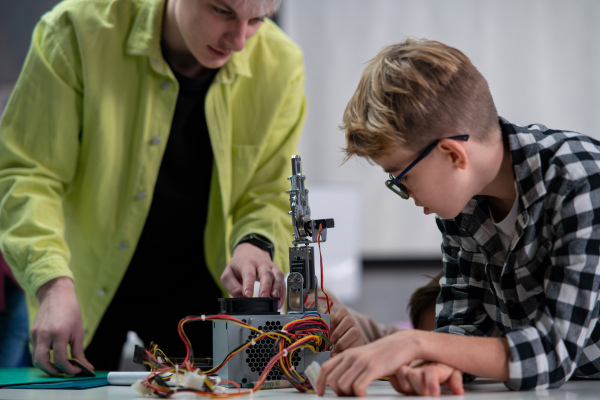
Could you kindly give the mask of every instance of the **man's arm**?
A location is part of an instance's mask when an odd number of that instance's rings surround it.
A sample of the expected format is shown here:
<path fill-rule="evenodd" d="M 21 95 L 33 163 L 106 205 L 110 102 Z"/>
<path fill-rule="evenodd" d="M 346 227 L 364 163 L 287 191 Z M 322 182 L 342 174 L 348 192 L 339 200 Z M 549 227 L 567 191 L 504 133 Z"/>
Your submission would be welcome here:
<path fill-rule="evenodd" d="M 243 192 L 234 206 L 232 217 L 233 224 L 229 245 L 232 250 L 232 257 L 220 281 L 232 295 L 252 296 L 255 277 L 265 276 L 265 284 L 261 281 L 261 293 L 273 295 L 275 288 L 266 283 L 283 281 L 283 272 L 287 272 L 288 262 L 288 248 L 291 242 L 291 218 L 288 214 L 290 207 L 289 198 L 286 192 L 290 187 L 287 178 L 291 173 L 291 156 L 298 153 L 297 146 L 306 114 L 306 103 L 304 89 L 304 68 L 299 52 L 296 62 L 293 66 L 286 65 L 288 76 L 285 85 L 279 82 L 280 88 L 278 103 L 270 115 L 263 116 L 270 121 L 270 130 L 262 133 L 261 155 L 257 165 Z M 242 238 L 249 234 L 259 234 L 274 244 L 274 257 L 271 263 L 266 260 L 263 264 L 249 263 L 242 257 L 242 252 L 234 250 Z M 278 289 L 280 296 L 279 307 L 283 304 L 285 293 L 285 283 Z M 279 272 L 273 269 L 273 265 L 279 266 Z M 242 288 L 241 292 L 238 283 Z"/>
<path fill-rule="evenodd" d="M 80 125 L 81 86 L 68 56 L 70 50 L 56 39 L 54 28 L 43 19 L 34 31 L 30 50 L 19 79 L 0 123 L 0 207 L 3 211 L 0 217 L 2 251 L 20 284 L 27 292 L 37 295 L 40 305 L 31 334 L 33 364 L 50 374 L 65 372 L 71 374 L 81 371 L 67 361 L 67 344 L 71 344 L 72 354 L 86 363 L 83 353 L 83 327 L 69 267 L 70 252 L 64 238 L 65 223 L 62 204 L 64 192 L 74 176 L 78 155 Z M 54 354 L 54 366 L 50 362 L 50 348 Z"/>

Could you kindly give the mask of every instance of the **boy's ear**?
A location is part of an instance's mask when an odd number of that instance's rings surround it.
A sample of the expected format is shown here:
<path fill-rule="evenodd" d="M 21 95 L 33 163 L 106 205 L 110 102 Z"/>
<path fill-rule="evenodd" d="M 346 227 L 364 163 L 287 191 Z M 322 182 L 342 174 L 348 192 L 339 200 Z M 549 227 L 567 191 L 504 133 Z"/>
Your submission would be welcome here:
<path fill-rule="evenodd" d="M 464 145 L 465 143 L 460 141 L 449 139 L 443 139 L 439 141 L 438 146 L 439 149 L 449 162 L 455 167 L 461 169 L 466 169 L 468 162 L 468 157 L 466 149 Z"/>

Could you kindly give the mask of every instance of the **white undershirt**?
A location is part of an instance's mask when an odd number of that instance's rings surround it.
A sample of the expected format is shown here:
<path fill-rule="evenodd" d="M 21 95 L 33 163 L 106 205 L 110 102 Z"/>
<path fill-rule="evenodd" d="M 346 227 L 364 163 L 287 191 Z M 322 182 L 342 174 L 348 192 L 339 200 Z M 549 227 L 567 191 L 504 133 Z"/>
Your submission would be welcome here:
<path fill-rule="evenodd" d="M 513 237 L 516 231 L 517 209 L 517 197 L 508 215 L 500 222 L 495 221 L 490 209 L 490 214 L 492 221 L 496 227 L 502 243 L 504 250 L 505 254 L 508 253 L 509 248 Z"/>

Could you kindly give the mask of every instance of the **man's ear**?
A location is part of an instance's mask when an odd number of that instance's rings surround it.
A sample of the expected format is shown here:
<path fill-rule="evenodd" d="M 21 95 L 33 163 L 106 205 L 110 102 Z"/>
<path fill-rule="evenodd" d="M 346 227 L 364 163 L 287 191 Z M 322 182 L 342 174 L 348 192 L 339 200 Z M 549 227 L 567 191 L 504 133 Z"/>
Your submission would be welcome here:
<path fill-rule="evenodd" d="M 438 148 L 442 153 L 445 158 L 455 167 L 461 169 L 466 169 L 468 162 L 468 155 L 466 149 L 465 142 L 449 139 L 443 139 L 438 142 Z"/>

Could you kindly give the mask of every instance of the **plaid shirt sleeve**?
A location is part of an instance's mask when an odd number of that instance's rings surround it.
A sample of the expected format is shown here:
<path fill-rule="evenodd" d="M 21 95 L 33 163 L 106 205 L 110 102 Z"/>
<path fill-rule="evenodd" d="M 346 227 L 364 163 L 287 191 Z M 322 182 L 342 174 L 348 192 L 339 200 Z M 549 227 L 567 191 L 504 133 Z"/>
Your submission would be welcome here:
<path fill-rule="evenodd" d="M 536 152 L 526 146 L 512 152 L 520 195 L 521 209 L 517 231 L 519 235 L 508 254 L 498 256 L 498 235 L 485 236 L 485 232 L 491 232 L 489 218 L 478 204 L 471 207 L 470 214 L 451 220 L 438 219 L 438 225 L 443 234 L 443 251 L 445 274 L 438 306 L 437 331 L 468 335 L 490 335 L 496 326 L 507 340 L 510 347 L 508 388 L 515 390 L 559 387 L 572 376 L 600 377 L 600 329 L 598 325 L 600 281 L 600 155 L 598 143 L 582 135 L 553 131 L 539 135 Z M 542 168 L 535 168 L 534 158 L 541 159 Z"/>

